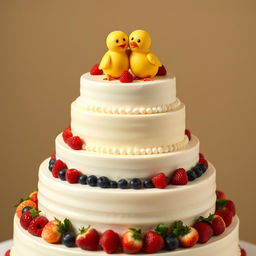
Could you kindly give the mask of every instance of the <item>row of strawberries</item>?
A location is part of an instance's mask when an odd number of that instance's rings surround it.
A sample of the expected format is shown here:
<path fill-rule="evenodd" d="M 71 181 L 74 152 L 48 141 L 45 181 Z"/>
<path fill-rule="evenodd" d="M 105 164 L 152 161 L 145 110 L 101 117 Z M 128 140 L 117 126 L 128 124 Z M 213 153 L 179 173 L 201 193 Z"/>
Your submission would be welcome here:
<path fill-rule="evenodd" d="M 143 235 L 140 229 L 130 228 L 120 238 L 119 234 L 112 230 L 107 230 L 101 234 L 93 227 L 81 228 L 80 232 L 77 236 L 70 221 L 66 219 L 62 222 L 56 218 L 50 221 L 44 216 L 40 215 L 38 208 L 37 191 L 33 191 L 27 199 L 19 203 L 16 209 L 16 214 L 20 219 L 20 225 L 32 235 L 41 237 L 50 244 L 62 243 L 68 247 L 79 247 L 84 250 L 95 251 L 102 249 L 107 253 L 115 253 L 121 250 L 125 253 L 130 254 L 134 254 L 143 251 L 149 254 L 157 252 L 163 249 L 172 251 L 180 247 L 186 248 L 194 246 L 197 243 L 207 243 L 211 237 L 222 234 L 225 230 L 232 222 L 232 220 L 236 213 L 236 208 L 234 204 L 231 200 L 227 200 L 224 192 L 216 191 L 217 197 L 215 214 L 211 214 L 206 218 L 202 217 L 198 218 L 193 226 L 186 226 L 181 221 L 177 221 L 170 227 L 164 224 L 157 225 L 155 229 L 147 232 Z"/>

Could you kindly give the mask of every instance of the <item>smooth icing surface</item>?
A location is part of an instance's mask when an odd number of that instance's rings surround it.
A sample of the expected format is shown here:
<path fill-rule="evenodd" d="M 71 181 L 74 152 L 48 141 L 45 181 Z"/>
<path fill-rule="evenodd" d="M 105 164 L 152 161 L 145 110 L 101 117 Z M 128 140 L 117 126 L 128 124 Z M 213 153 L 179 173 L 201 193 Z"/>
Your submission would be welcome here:
<path fill-rule="evenodd" d="M 87 73 L 82 75 L 80 81 L 80 96 L 79 100 L 81 104 L 86 105 L 100 106 L 113 107 L 136 108 L 145 107 L 155 107 L 159 105 L 167 105 L 176 101 L 176 79 L 171 75 L 166 76 L 162 77 L 155 77 L 153 81 L 136 81 L 136 80 L 132 83 L 122 83 L 118 80 L 110 81 L 104 81 L 105 75 L 93 76 Z"/>
<path fill-rule="evenodd" d="M 78 135 L 85 141 L 87 146 L 94 146 L 116 148 L 121 152 L 124 148 L 125 151 L 146 148 L 160 147 L 173 145 L 184 141 L 185 121 L 185 107 L 183 103 L 176 111 L 164 113 L 141 115 L 117 115 L 96 113 L 82 110 L 74 101 L 71 106 L 71 128 L 74 135 Z"/>
<path fill-rule="evenodd" d="M 175 186 L 171 185 L 164 189 L 146 189 L 136 190 L 130 189 L 126 190 L 116 189 L 104 189 L 97 187 L 91 187 L 87 185 L 73 184 L 54 178 L 48 168 L 49 159 L 44 161 L 40 167 L 38 188 L 39 208 L 50 219 L 56 217 L 62 219 L 68 216 L 72 223 L 77 229 L 82 226 L 92 225 L 101 231 L 112 228 L 121 233 L 131 227 L 138 227 L 146 230 L 157 224 L 162 223 L 170 224 L 177 220 L 182 220 L 187 224 L 192 224 L 197 216 L 207 216 L 215 211 L 216 194 L 215 173 L 215 168 L 211 165 L 203 176 L 192 182 L 184 186 Z"/>
<path fill-rule="evenodd" d="M 184 149 L 176 152 L 159 154 L 143 155 L 112 155 L 95 153 L 82 150 L 76 151 L 71 149 L 63 140 L 61 134 L 56 139 L 55 143 L 56 147 L 56 157 L 66 163 L 68 167 L 77 169 L 83 173 L 89 175 L 106 176 L 114 180 L 118 180 L 122 178 L 130 179 L 135 177 L 140 178 L 152 177 L 159 172 L 163 172 L 169 175 L 178 168 L 183 168 L 187 170 L 195 166 L 198 160 L 199 148 L 199 140 L 194 136 L 192 136 L 192 140 L 188 143 Z"/>
<path fill-rule="evenodd" d="M 22 229 L 19 223 L 19 221 L 16 216 L 14 219 L 14 245 L 11 251 L 11 256 L 70 256 L 104 256 L 109 255 L 102 251 L 93 252 L 82 250 L 79 248 L 68 248 L 63 245 L 50 244 L 46 242 L 41 238 L 30 235 L 26 230 Z M 197 244 L 193 247 L 188 249 L 177 249 L 176 251 L 156 253 L 152 255 L 159 256 L 226 256 L 240 256 L 240 250 L 238 246 L 239 242 L 238 233 L 239 225 L 239 221 L 237 217 L 235 217 L 230 227 L 229 226 L 222 235 L 211 238 L 210 241 L 205 244 Z M 127 254 L 122 253 L 118 253 L 113 255 L 122 256 Z M 145 256 L 149 254 L 139 254 Z"/>

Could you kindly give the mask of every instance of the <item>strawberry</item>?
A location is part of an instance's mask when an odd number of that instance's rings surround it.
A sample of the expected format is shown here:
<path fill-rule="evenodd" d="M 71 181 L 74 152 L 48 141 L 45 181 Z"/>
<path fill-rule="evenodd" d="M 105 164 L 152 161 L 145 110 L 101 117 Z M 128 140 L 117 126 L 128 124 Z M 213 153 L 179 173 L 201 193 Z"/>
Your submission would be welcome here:
<path fill-rule="evenodd" d="M 99 243 L 100 238 L 99 233 L 94 229 L 89 226 L 86 228 L 82 227 L 80 230 L 80 234 L 77 236 L 76 241 L 76 245 L 82 249 L 85 250 L 93 251 L 97 251 Z"/>
<path fill-rule="evenodd" d="M 34 208 L 32 207 L 37 208 L 37 204 L 33 201 L 29 199 L 25 200 L 21 199 L 20 203 L 17 205 L 16 212 L 17 217 L 21 218 L 20 217 L 22 216 L 22 212 L 23 208 L 28 207 L 28 206 Z"/>
<path fill-rule="evenodd" d="M 42 233 L 42 238 L 49 243 L 55 244 L 60 242 L 63 234 L 68 232 L 71 228 L 71 222 L 67 219 L 64 220 L 63 223 L 59 220 L 55 218 L 55 220 L 53 220 L 47 223 L 44 227 Z"/>
<path fill-rule="evenodd" d="M 29 199 L 37 204 L 35 205 L 38 205 L 38 191 L 37 190 L 33 192 L 29 195 Z"/>
<path fill-rule="evenodd" d="M 186 129 L 185 132 L 185 136 L 186 134 L 190 142 L 191 138 L 191 134 L 190 130 Z"/>
<path fill-rule="evenodd" d="M 227 209 L 231 211 L 234 217 L 236 214 L 236 208 L 234 202 L 230 200 L 222 199 L 217 199 L 216 204 L 216 209 L 219 210 Z"/>
<path fill-rule="evenodd" d="M 144 239 L 144 251 L 147 253 L 154 253 L 160 250 L 164 247 L 164 241 L 163 237 L 159 235 L 159 234 L 154 231 L 149 231 L 145 234 Z"/>
<path fill-rule="evenodd" d="M 52 169 L 52 173 L 53 177 L 58 178 L 58 175 L 61 170 L 66 169 L 67 169 L 67 165 L 62 161 L 60 160 L 56 160 L 54 164 Z"/>
<path fill-rule="evenodd" d="M 81 175 L 81 172 L 75 169 L 68 169 L 66 172 L 65 177 L 68 182 L 72 184 L 77 183 L 78 183 L 78 180 Z"/>
<path fill-rule="evenodd" d="M 81 150 L 84 143 L 82 139 L 78 136 L 73 136 L 75 137 L 71 137 L 67 139 L 67 143 L 72 149 L 77 150 Z"/>
<path fill-rule="evenodd" d="M 29 210 L 25 212 L 24 212 L 20 218 L 20 223 L 23 228 L 27 230 L 30 224 L 33 219 L 39 216 L 40 211 L 38 211 L 34 208 L 33 208 Z"/>
<path fill-rule="evenodd" d="M 37 217 L 31 221 L 28 227 L 28 232 L 31 234 L 35 236 L 39 236 L 40 237 L 44 228 L 47 224 L 48 223 L 48 219 L 46 217 L 42 216 L 39 216 Z"/>
<path fill-rule="evenodd" d="M 188 182 L 188 177 L 186 172 L 185 169 L 181 168 L 178 169 L 173 172 L 171 179 L 171 184 L 176 185 L 186 185 Z"/>
<path fill-rule="evenodd" d="M 217 199 L 226 199 L 226 197 L 225 193 L 219 190 L 216 190 L 216 193 Z"/>
<path fill-rule="evenodd" d="M 4 256 L 10 256 L 11 254 L 10 255 L 11 251 L 10 249 L 5 252 Z"/>
<path fill-rule="evenodd" d="M 241 255 L 242 256 L 247 256 L 247 253 L 245 249 L 241 248 L 240 247 Z"/>
<path fill-rule="evenodd" d="M 73 137 L 72 130 L 71 132 L 71 127 L 70 126 L 68 127 L 63 131 L 62 136 L 65 143 L 67 143 L 67 140 L 72 137 Z"/>
<path fill-rule="evenodd" d="M 181 246 L 187 248 L 185 247 L 190 247 L 194 246 L 197 242 L 199 238 L 199 235 L 197 230 L 193 227 L 189 226 L 185 226 L 182 221 L 176 221 L 172 226 L 170 231 L 171 233 L 171 235 L 178 237 L 179 241 Z"/>
<path fill-rule="evenodd" d="M 203 164 L 207 167 L 205 168 L 208 168 L 208 161 L 206 159 L 200 158 L 198 162 Z"/>
<path fill-rule="evenodd" d="M 199 159 L 205 159 L 204 155 L 201 153 L 199 153 Z"/>
<path fill-rule="evenodd" d="M 167 183 L 167 176 L 163 173 L 159 173 L 155 175 L 151 180 L 155 188 L 164 189 L 167 185 L 168 181 Z"/>
<path fill-rule="evenodd" d="M 232 222 L 233 214 L 230 210 L 226 209 L 222 210 L 218 210 L 216 211 L 216 215 L 217 215 L 221 216 L 224 221 L 226 225 L 227 228 Z"/>
<path fill-rule="evenodd" d="M 99 64 L 95 64 L 90 71 L 90 74 L 93 75 L 102 75 L 103 73 L 103 71 L 99 69 Z"/>
<path fill-rule="evenodd" d="M 218 235 L 222 234 L 225 230 L 226 229 L 226 225 L 222 217 L 218 215 L 214 215 L 211 226 L 212 226 L 213 230 L 213 232 L 215 236 Z"/>
<path fill-rule="evenodd" d="M 166 69 L 164 65 L 160 66 L 156 75 L 157 76 L 165 76 L 167 73 Z"/>
<path fill-rule="evenodd" d="M 56 154 L 57 153 L 53 152 L 50 158 L 52 159 L 56 159 Z"/>
<path fill-rule="evenodd" d="M 111 253 L 115 253 L 118 249 L 120 245 L 120 238 L 118 234 L 112 230 L 106 230 L 102 235 L 99 242 L 100 245 L 106 253 L 111 254 Z"/>
<path fill-rule="evenodd" d="M 199 236 L 198 241 L 200 243 L 204 243 L 208 242 L 211 237 L 213 236 L 213 230 L 210 224 L 207 223 L 203 221 L 200 221 L 195 224 L 194 223 L 194 227 L 198 232 Z"/>
<path fill-rule="evenodd" d="M 131 254 L 137 253 L 141 251 L 143 246 L 143 242 L 141 232 L 141 230 L 133 229 L 135 228 L 131 228 L 123 234 L 121 240 L 122 246 L 124 253 Z"/>
<path fill-rule="evenodd" d="M 134 78 L 133 77 L 129 71 L 125 71 L 121 74 L 120 78 L 120 82 L 125 83 L 129 83 L 133 82 Z"/>

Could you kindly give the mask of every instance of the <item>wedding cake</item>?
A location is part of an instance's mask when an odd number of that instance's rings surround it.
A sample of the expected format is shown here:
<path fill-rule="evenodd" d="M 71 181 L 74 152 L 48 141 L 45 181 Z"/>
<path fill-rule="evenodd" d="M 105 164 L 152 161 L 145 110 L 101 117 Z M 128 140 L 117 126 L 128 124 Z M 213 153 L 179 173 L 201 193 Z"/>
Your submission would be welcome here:
<path fill-rule="evenodd" d="M 80 95 L 71 105 L 71 123 L 55 140 L 55 153 L 41 164 L 39 172 L 38 192 L 34 191 L 17 205 L 14 221 L 14 246 L 5 255 L 18 256 L 85 256 L 114 254 L 118 255 L 137 254 L 151 254 L 169 256 L 236 256 L 245 255 L 239 247 L 239 222 L 233 201 L 227 199 L 224 193 L 216 190 L 216 171 L 214 167 L 199 150 L 199 139 L 190 133 L 185 124 L 185 106 L 176 96 L 176 79 L 172 74 L 168 73 L 156 55 L 150 51 L 151 38 L 146 31 L 136 30 L 128 36 L 122 31 L 111 32 L 106 41 L 108 50 L 99 64 L 94 66 L 90 72 L 80 76 Z"/>

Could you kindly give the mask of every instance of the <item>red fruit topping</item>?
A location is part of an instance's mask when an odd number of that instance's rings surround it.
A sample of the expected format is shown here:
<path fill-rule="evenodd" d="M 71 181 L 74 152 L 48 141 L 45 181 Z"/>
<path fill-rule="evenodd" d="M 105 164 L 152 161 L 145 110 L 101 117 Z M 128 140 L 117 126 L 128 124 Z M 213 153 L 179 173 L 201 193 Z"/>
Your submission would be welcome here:
<path fill-rule="evenodd" d="M 33 219 L 39 216 L 39 211 L 38 211 L 34 208 L 31 209 L 22 214 L 22 216 L 20 218 L 20 223 L 23 228 L 27 230 L 30 224 Z"/>
<path fill-rule="evenodd" d="M 66 172 L 65 176 L 67 181 L 72 184 L 77 183 L 78 183 L 78 180 L 81 175 L 81 172 L 75 169 L 68 169 Z"/>
<path fill-rule="evenodd" d="M 72 130 L 71 132 L 71 127 L 67 127 L 63 132 L 62 135 L 64 142 L 67 143 L 67 140 L 72 137 L 73 137 Z"/>
<path fill-rule="evenodd" d="M 245 249 L 241 248 L 240 247 L 241 255 L 242 256 L 247 256 L 247 253 Z"/>
<path fill-rule="evenodd" d="M 23 208 L 27 207 L 28 206 L 34 208 L 38 207 L 37 206 L 37 205 L 34 201 L 30 200 L 24 200 L 24 202 L 21 198 L 21 202 L 18 205 L 16 209 L 16 213 L 17 217 L 21 218 L 20 217 L 22 216 L 22 212 Z"/>
<path fill-rule="evenodd" d="M 164 65 L 160 66 L 156 75 L 157 76 L 165 76 L 167 73 L 166 69 Z"/>
<path fill-rule="evenodd" d="M 199 153 L 199 159 L 205 159 L 204 155 L 201 153 Z"/>
<path fill-rule="evenodd" d="M 213 235 L 213 230 L 210 224 L 207 223 L 203 221 L 201 221 L 197 222 L 194 226 L 194 228 L 198 231 L 199 237 L 198 242 L 201 243 L 206 243 Z"/>
<path fill-rule="evenodd" d="M 154 231 L 149 231 L 145 234 L 144 239 L 144 251 L 147 253 L 154 253 L 160 250 L 164 247 L 164 239 L 158 234 Z"/>
<path fill-rule="evenodd" d="M 212 225 L 214 235 L 216 236 L 221 234 L 225 231 L 226 227 L 226 225 L 222 217 L 218 215 L 214 215 L 214 218 L 213 216 L 211 227 Z"/>
<path fill-rule="evenodd" d="M 233 216 L 237 215 L 236 214 L 236 207 L 233 201 L 229 200 L 227 200 L 226 205 L 225 207 L 233 213 Z"/>
<path fill-rule="evenodd" d="M 120 238 L 118 234 L 112 230 L 106 230 L 102 235 L 99 242 L 100 245 L 106 253 L 110 253 L 108 254 L 115 253 L 117 251 L 120 246 Z"/>
<path fill-rule="evenodd" d="M 54 151 L 51 156 L 51 159 L 55 158 L 56 160 L 56 153 Z"/>
<path fill-rule="evenodd" d="M 37 206 L 38 204 L 38 191 L 36 191 L 32 192 L 29 196 L 29 199 L 35 202 Z"/>
<path fill-rule="evenodd" d="M 59 171 L 64 170 L 62 169 L 67 169 L 67 165 L 63 162 L 60 160 L 56 160 L 54 164 L 52 169 L 52 173 L 53 177 L 58 178 L 58 175 Z"/>
<path fill-rule="evenodd" d="M 75 137 L 72 137 L 68 139 L 67 138 L 67 143 L 72 149 L 77 150 L 81 150 L 84 143 L 82 139 L 78 136 L 73 136 Z"/>
<path fill-rule="evenodd" d="M 90 71 L 90 74 L 93 75 L 102 75 L 103 73 L 103 71 L 99 69 L 99 64 L 95 64 Z"/>
<path fill-rule="evenodd" d="M 120 78 L 120 82 L 125 83 L 129 83 L 133 82 L 134 78 L 133 77 L 129 71 L 125 71 L 121 74 Z"/>
<path fill-rule="evenodd" d="M 190 130 L 186 129 L 185 132 L 185 136 L 186 134 L 189 139 L 190 142 L 191 138 L 191 134 Z"/>
<path fill-rule="evenodd" d="M 217 199 L 216 204 L 216 209 L 220 210 L 225 209 L 227 209 L 231 211 L 234 217 L 236 214 L 236 208 L 234 202 L 230 200 L 222 199 Z"/>
<path fill-rule="evenodd" d="M 202 158 L 200 158 L 199 161 L 199 163 L 201 163 L 205 165 L 207 169 L 208 167 L 208 161 Z"/>
<path fill-rule="evenodd" d="M 216 215 L 217 215 L 221 216 L 224 221 L 226 225 L 227 228 L 232 222 L 233 214 L 230 210 L 226 209 L 224 210 L 218 210 L 216 211 Z"/>
<path fill-rule="evenodd" d="M 188 177 L 186 171 L 184 170 L 186 169 L 180 168 L 176 170 L 175 170 L 171 178 L 171 184 L 176 185 L 186 185 L 188 182 Z"/>
<path fill-rule="evenodd" d="M 10 256 L 11 250 L 10 249 L 6 251 L 4 255 L 5 256 Z"/>
<path fill-rule="evenodd" d="M 141 232 L 141 230 L 139 230 L 131 228 L 132 229 L 130 229 L 122 235 L 122 239 L 121 240 L 122 246 L 124 253 L 130 254 L 134 254 L 139 252 L 141 251 L 143 246 L 143 242 Z"/>
<path fill-rule="evenodd" d="M 167 185 L 167 176 L 163 173 L 158 173 L 158 174 L 154 176 L 151 180 L 155 188 L 164 189 Z"/>
<path fill-rule="evenodd" d="M 29 226 L 28 227 L 28 232 L 33 235 L 35 236 L 39 236 L 40 237 L 45 226 L 48 222 L 48 219 L 47 218 L 43 216 L 38 216 L 40 217 L 37 217 L 31 221 Z"/>
<path fill-rule="evenodd" d="M 216 193 L 217 199 L 225 199 L 226 197 L 225 193 L 219 190 L 216 190 Z"/>
<path fill-rule="evenodd" d="M 80 234 L 77 236 L 76 241 L 76 245 L 82 249 L 84 250 L 95 251 L 98 249 L 98 248 L 100 237 L 98 233 L 94 228 L 90 228 L 90 226 L 86 228 L 84 228 L 84 227 L 80 229 Z"/>

